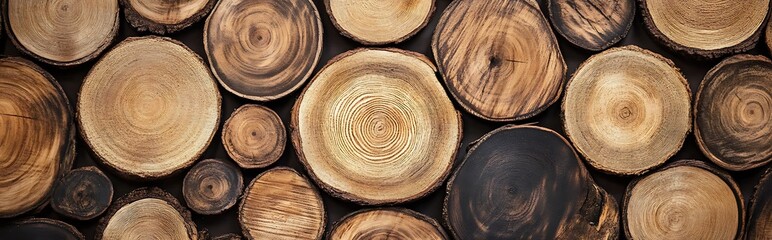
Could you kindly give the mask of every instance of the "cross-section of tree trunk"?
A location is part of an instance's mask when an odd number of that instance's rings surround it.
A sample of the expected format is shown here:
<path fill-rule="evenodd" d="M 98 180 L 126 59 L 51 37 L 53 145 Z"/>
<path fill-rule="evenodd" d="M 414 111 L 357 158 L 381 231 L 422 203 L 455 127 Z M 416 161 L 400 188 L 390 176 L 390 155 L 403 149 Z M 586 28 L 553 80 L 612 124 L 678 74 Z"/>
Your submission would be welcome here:
<path fill-rule="evenodd" d="M 223 126 L 222 137 L 223 144 L 229 156 L 242 168 L 262 168 L 272 164 L 280 158 L 284 151 L 286 143 L 286 132 L 285 127 L 280 118 L 274 111 L 264 106 L 253 104 L 246 104 L 235 110 Z"/>
<path fill-rule="evenodd" d="M 380 209 L 366 209 L 351 213 L 335 224 L 328 236 L 329 240 L 354 240 L 377 239 L 409 240 L 413 239 L 434 240 L 444 240 L 449 238 L 440 225 L 434 219 L 408 209 L 400 208 L 388 208 Z"/>
<path fill-rule="evenodd" d="M 772 24 L 769 24 L 768 22 L 767 26 L 766 35 L 766 43 L 769 51 L 772 52 Z"/>
<path fill-rule="evenodd" d="M 632 24 L 635 14 L 636 5 L 634 0 L 548 0 L 548 9 L 550 18 L 555 29 L 560 34 L 573 44 L 582 48 L 593 51 L 600 51 L 605 49 L 618 42 L 626 36 Z"/>
<path fill-rule="evenodd" d="M 178 0 L 120 0 L 121 4 L 124 8 L 125 19 L 135 28 L 140 31 L 149 31 L 158 34 L 163 34 L 172 33 L 184 29 L 197 22 L 207 15 L 213 7 L 217 1 L 215 0 L 186 0 L 182 1 Z"/>
<path fill-rule="evenodd" d="M 366 45 L 378 45 L 401 42 L 414 35 L 428 23 L 434 10 L 435 0 L 368 0 L 364 1 L 358 0 L 325 0 L 326 9 L 335 27 L 345 36 Z"/>
<path fill-rule="evenodd" d="M 662 164 L 680 149 L 686 136 L 691 129 L 690 91 L 684 77 L 671 61 L 655 53 L 633 46 L 608 49 L 591 57 L 580 66 L 567 84 L 563 107 L 564 127 L 567 135 L 577 149 L 593 167 L 608 173 L 624 175 L 637 175 Z"/>
<path fill-rule="evenodd" d="M 185 208 L 170 194 L 158 188 L 140 188 L 131 192 L 117 200 L 100 221 L 96 233 L 95 239 L 109 240 L 114 239 L 184 239 L 195 240 L 199 239 L 196 226 L 191 219 L 191 213 Z"/>
<path fill-rule="evenodd" d="M 219 160 L 211 159 L 206 159 L 196 164 L 187 174 L 184 179 L 182 192 L 188 207 L 198 213 L 208 215 L 221 213 L 233 206 L 241 195 L 243 188 L 243 178 L 240 169 L 233 165 Z"/>
<path fill-rule="evenodd" d="M 51 205 L 54 211 L 65 216 L 81 220 L 88 220 L 96 217 L 104 212 L 109 206 L 112 201 L 113 193 L 113 185 L 109 178 L 97 168 L 93 166 L 83 167 L 70 172 L 61 180 L 54 190 L 51 201 Z"/>
<path fill-rule="evenodd" d="M 84 240 L 85 238 L 76 228 L 71 225 L 61 221 L 47 218 L 31 218 L 0 226 L 0 235 L 5 239 L 45 239 L 68 240 Z"/>
<path fill-rule="evenodd" d="M 762 176 L 760 182 L 755 187 L 754 194 L 751 199 L 751 206 L 749 211 L 748 226 L 745 235 L 745 239 L 751 240 L 756 239 L 764 239 L 770 237 L 772 232 L 772 168 L 767 168 L 766 172 Z"/>

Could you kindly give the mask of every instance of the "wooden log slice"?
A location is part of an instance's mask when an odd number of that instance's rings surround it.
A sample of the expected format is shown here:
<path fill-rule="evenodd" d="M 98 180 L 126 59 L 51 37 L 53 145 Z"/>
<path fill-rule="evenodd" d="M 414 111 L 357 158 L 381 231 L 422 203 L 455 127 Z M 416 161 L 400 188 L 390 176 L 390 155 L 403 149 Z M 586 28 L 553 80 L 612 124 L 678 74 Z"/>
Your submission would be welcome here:
<path fill-rule="evenodd" d="M 772 52 L 772 24 L 767 23 L 766 37 L 766 44 L 768 48 L 769 51 Z"/>
<path fill-rule="evenodd" d="M 45 218 L 32 218 L 24 220 L 18 221 L 0 226 L 0 236 L 6 240 L 17 240 L 40 239 L 73 240 L 84 240 L 85 238 L 76 228 L 69 224 L 58 220 Z"/>
<path fill-rule="evenodd" d="M 549 15 L 555 30 L 567 40 L 578 47 L 593 51 L 601 51 L 617 43 L 626 36 L 632 24 L 635 14 L 635 0 L 547 0 Z"/>
<path fill-rule="evenodd" d="M 14 217 L 34 209 L 46 203 L 57 180 L 69 170 L 75 155 L 73 116 L 66 96 L 59 84 L 51 75 L 31 62 L 20 58 L 0 58 L 0 204 L 0 218 Z"/>
<path fill-rule="evenodd" d="M 435 0 L 369 0 L 363 1 L 341 0 L 325 0 L 326 9 L 335 27 L 345 36 L 366 45 L 380 45 L 401 42 L 411 37 L 427 25 L 434 10 Z"/>
<path fill-rule="evenodd" d="M 8 0 L 3 2 L 5 28 L 10 39 L 19 50 L 45 63 L 60 66 L 71 66 L 83 63 L 96 57 L 111 44 L 117 33 L 119 22 L 119 7 L 118 0 L 43 0 L 39 1 L 19 0 Z"/>
<path fill-rule="evenodd" d="M 772 160 L 772 93 L 772 61 L 763 56 L 737 55 L 725 59 L 709 71 L 702 82 L 696 96 L 694 111 L 695 123 L 695 135 L 700 148 L 710 160 L 724 168 L 735 171 L 745 170 L 765 165 Z"/>
<path fill-rule="evenodd" d="M 744 223 L 744 211 L 743 198 L 737 185 L 729 175 L 700 161 L 694 160 L 682 160 L 667 165 L 656 171 L 634 180 L 627 186 L 622 213 L 622 219 L 627 239 L 741 239 Z"/>
<path fill-rule="evenodd" d="M 745 239 L 749 240 L 758 239 L 768 239 L 772 234 L 772 168 L 767 168 L 760 181 L 755 187 L 754 193 L 751 199 L 751 207 L 748 212 L 748 223 L 745 235 Z"/>
<path fill-rule="evenodd" d="M 684 77 L 671 61 L 655 53 L 633 46 L 625 46 L 604 51 L 589 58 L 577 70 L 567 84 L 563 107 L 564 127 L 567 135 L 577 149 L 593 167 L 608 173 L 623 175 L 637 175 L 662 164 L 680 149 L 691 127 L 690 112 L 690 91 Z"/>
<path fill-rule="evenodd" d="M 506 121 L 519 120 L 531 117 L 541 112 L 558 99 L 564 80 L 566 66 L 554 35 L 547 21 L 542 14 L 537 3 L 533 0 L 493 0 L 484 2 L 462 1 L 453 1 L 444 12 L 436 28 L 432 41 L 432 49 L 441 74 L 450 92 L 464 109 L 474 115 L 490 121 Z"/>
<path fill-rule="evenodd" d="M 760 37 L 770 4 L 770 0 L 749 0 L 740 2 L 728 0 L 714 1 L 690 0 L 639 0 L 644 22 L 646 27 L 654 38 L 667 47 L 679 53 L 704 58 L 716 58 L 729 54 L 744 52 L 754 48 Z"/>
<path fill-rule="evenodd" d="M 243 230 L 243 234 L 249 239 L 321 239 L 323 235 L 326 217 L 323 203 L 321 197 L 315 188 L 307 179 L 291 168 L 283 167 L 276 167 L 260 174 L 250 183 L 242 199 L 239 211 L 239 221 Z"/>
<path fill-rule="evenodd" d="M 100 221 L 95 234 L 95 239 L 186 239 L 195 240 L 199 238 L 196 226 L 191 219 L 191 213 L 180 204 L 174 196 L 158 188 L 139 188 L 118 199 Z"/>
<path fill-rule="evenodd" d="M 534 126 L 521 126 L 507 125 L 489 133 L 473 143 L 465 158 L 448 183 L 443 213 L 450 229 L 455 239 L 616 239 L 619 230 L 617 209 L 615 200 L 604 191 L 596 186 L 568 142 L 552 130 Z"/>
<path fill-rule="evenodd" d="M 407 240 L 417 239 L 430 240 L 442 240 L 449 239 L 442 227 L 433 219 L 420 213 L 404 208 L 379 208 L 377 209 L 365 209 L 349 214 L 334 224 L 332 231 L 328 234 L 328 239 L 333 240 L 355 240 L 378 239 Z"/>
<path fill-rule="evenodd" d="M 93 166 L 90 166 L 70 171 L 59 183 L 54 189 L 51 201 L 51 205 L 54 211 L 68 217 L 80 220 L 90 220 L 105 212 L 112 201 L 113 193 L 113 186 L 111 180 L 97 168 Z"/>
<path fill-rule="evenodd" d="M 233 165 L 219 160 L 211 159 L 206 159 L 198 163 L 188 172 L 183 181 L 182 193 L 188 207 L 200 214 L 209 215 L 218 214 L 232 207 L 237 201 L 243 190 L 243 178 L 240 169 Z"/>
<path fill-rule="evenodd" d="M 283 154 L 286 143 L 286 132 L 285 127 L 279 116 L 271 109 L 260 105 L 252 104 L 245 104 L 234 111 L 224 124 L 222 134 L 222 138 L 223 144 L 228 154 L 240 167 L 249 169 L 266 167 L 276 162 Z"/>
<path fill-rule="evenodd" d="M 139 31 L 149 31 L 158 34 L 164 34 L 176 32 L 186 28 L 204 18 L 211 10 L 217 1 L 215 0 L 186 0 L 182 1 L 178 0 L 120 0 L 121 4 L 124 8 L 125 18 L 130 25 Z"/>
<path fill-rule="evenodd" d="M 212 240 L 241 240 L 242 238 L 240 235 L 232 233 L 230 233 L 222 235 L 212 238 Z"/>
<path fill-rule="evenodd" d="M 322 25 L 316 6 L 309 0 L 220 0 L 208 18 L 204 30 L 204 46 L 212 71 L 225 89 L 238 96 L 252 100 L 265 101 L 278 99 L 296 90 L 309 78 L 321 55 L 322 45 Z"/>
<path fill-rule="evenodd" d="M 397 49 L 356 49 L 336 56 L 315 76 L 296 103 L 292 113 L 292 139 L 300 159 L 313 179 L 325 190 L 334 196 L 359 203 L 372 205 L 405 202 L 425 196 L 440 185 L 450 172 L 461 137 L 461 119 L 437 78 L 433 64 L 421 54 Z"/>
<path fill-rule="evenodd" d="M 100 161 L 125 177 L 135 179 L 155 179 L 167 176 L 193 164 L 211 142 L 219 123 L 221 99 L 216 83 L 200 57 L 176 40 L 153 36 L 129 38 L 120 43 L 97 62 L 85 78 L 79 94 L 78 110 L 81 133 Z"/>

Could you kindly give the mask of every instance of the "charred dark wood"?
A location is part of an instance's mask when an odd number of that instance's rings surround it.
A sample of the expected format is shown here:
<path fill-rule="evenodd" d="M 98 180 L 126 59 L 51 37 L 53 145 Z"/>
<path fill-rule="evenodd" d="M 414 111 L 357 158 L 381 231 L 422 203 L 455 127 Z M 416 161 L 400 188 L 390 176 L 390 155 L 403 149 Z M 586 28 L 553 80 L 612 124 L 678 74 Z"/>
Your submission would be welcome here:
<path fill-rule="evenodd" d="M 93 166 L 89 166 L 71 171 L 61 180 L 54 190 L 51 201 L 51 205 L 54 211 L 68 217 L 80 220 L 89 220 L 103 213 L 109 206 L 112 201 L 113 193 L 113 185 L 109 178 L 97 168 Z"/>
<path fill-rule="evenodd" d="M 617 43 L 626 36 L 632 24 L 635 14 L 635 0 L 548 0 L 548 10 L 551 21 L 557 32 L 573 44 L 582 48 L 593 51 L 601 51 Z"/>
<path fill-rule="evenodd" d="M 76 228 L 71 225 L 61 221 L 47 218 L 31 218 L 0 226 L 0 237 L 5 240 L 17 240 L 40 239 L 73 240 L 84 240 L 85 238 Z"/>
<path fill-rule="evenodd" d="M 198 213 L 208 215 L 221 213 L 233 206 L 241 195 L 243 188 L 243 178 L 240 169 L 233 165 L 219 160 L 211 159 L 207 159 L 196 164 L 187 174 L 184 179 L 182 192 L 188 207 Z"/>

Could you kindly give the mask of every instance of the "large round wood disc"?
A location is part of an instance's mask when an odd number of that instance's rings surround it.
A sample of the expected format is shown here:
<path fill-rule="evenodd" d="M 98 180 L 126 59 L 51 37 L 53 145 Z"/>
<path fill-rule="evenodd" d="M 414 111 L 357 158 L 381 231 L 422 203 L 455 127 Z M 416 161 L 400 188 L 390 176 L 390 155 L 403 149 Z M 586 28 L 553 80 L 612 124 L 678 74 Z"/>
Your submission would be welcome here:
<path fill-rule="evenodd" d="M 434 220 L 420 213 L 415 212 L 411 210 L 402 208 L 386 208 L 384 209 L 367 209 L 351 213 L 335 224 L 332 230 L 329 234 L 328 239 L 333 240 L 355 240 L 378 239 L 407 240 L 415 239 L 432 240 L 442 240 L 449 239 L 440 225 Z"/>
<path fill-rule="evenodd" d="M 149 36 L 124 40 L 102 58 L 92 69 L 86 77 L 79 93 L 78 106 L 79 121 L 83 137 L 101 161 L 125 177 L 147 179 L 161 178 L 192 164 L 210 143 L 219 124 L 221 99 L 215 82 L 201 58 L 181 43 L 168 38 Z"/>
<path fill-rule="evenodd" d="M 548 0 L 548 6 L 549 16 L 556 31 L 573 44 L 582 48 L 593 51 L 600 51 L 605 49 L 618 42 L 626 36 L 632 24 L 635 14 L 636 5 L 634 0 Z"/>
<path fill-rule="evenodd" d="M 119 24 L 119 7 L 118 0 L 45 0 L 39 1 L 17 0 L 8 0 L 3 2 L 5 18 L 4 22 L 9 37 L 19 50 L 43 62 L 59 66 L 70 66 L 80 64 L 94 58 L 110 45 L 117 32 Z"/>
<path fill-rule="evenodd" d="M 199 238 L 196 226 L 191 219 L 191 213 L 180 204 L 174 196 L 158 188 L 140 188 L 131 192 L 117 200 L 100 221 L 96 233 L 95 239 L 107 240 L 112 239 L 186 239 L 195 240 Z"/>
<path fill-rule="evenodd" d="M 334 196 L 365 204 L 379 204 L 403 202 L 419 198 L 436 189 L 449 174 L 462 135 L 460 117 L 435 75 L 435 68 L 427 58 L 417 53 L 394 49 L 358 49 L 341 54 L 330 61 L 309 84 L 294 106 L 292 116 L 292 139 L 300 159 L 314 180 L 324 189 Z"/>
<path fill-rule="evenodd" d="M 114 190 L 111 180 L 100 170 L 94 166 L 89 166 L 77 169 L 71 171 L 65 175 L 54 189 L 52 195 L 50 204 L 53 210 L 58 213 L 68 217 L 80 220 L 90 220 L 105 212 L 112 201 Z"/>
<path fill-rule="evenodd" d="M 214 159 L 207 159 L 199 162 L 187 173 L 183 181 L 182 193 L 188 207 L 200 214 L 206 215 L 219 214 L 235 205 L 243 190 L 243 177 L 240 169 L 233 164 Z"/>
<path fill-rule="evenodd" d="M 0 217 L 12 217 L 36 208 L 46 201 L 57 179 L 68 171 L 74 158 L 74 132 L 72 112 L 65 94 L 52 76 L 39 67 L 30 62 L 20 58 L 0 58 L 0 204 Z"/>
<path fill-rule="evenodd" d="M 760 37 L 767 13 L 770 8 L 770 0 L 747 0 L 743 1 L 729 0 L 706 1 L 700 0 L 639 0 L 645 25 L 652 35 L 666 46 L 680 53 L 697 56 L 703 58 L 716 58 L 727 54 L 743 52 L 754 48 Z"/>
<path fill-rule="evenodd" d="M 282 155 L 287 144 L 285 127 L 282 121 L 276 112 L 264 106 L 253 104 L 245 104 L 234 111 L 224 124 L 222 132 L 222 142 L 229 156 L 242 168 L 261 168 L 269 166 L 278 160 Z"/>
<path fill-rule="evenodd" d="M 751 207 L 748 212 L 748 226 L 745 235 L 746 239 L 768 239 L 772 234 L 772 168 L 767 168 L 766 172 L 763 174 L 761 179 L 755 188 L 754 194 L 751 199 Z"/>
<path fill-rule="evenodd" d="M 209 13 L 217 1 L 215 0 L 186 0 L 182 1 L 176 0 L 120 0 L 124 8 L 125 18 L 132 26 L 140 31 L 148 31 L 159 34 L 172 33 L 186 28 L 200 20 Z"/>
<path fill-rule="evenodd" d="M 69 224 L 58 220 L 43 218 L 31 218 L 0 226 L 0 236 L 6 240 L 46 239 L 67 240 L 84 240 L 85 238 L 76 228 Z"/>
<path fill-rule="evenodd" d="M 428 23 L 434 10 L 434 0 L 368 0 L 364 1 L 340 0 L 325 0 L 326 9 L 335 27 L 344 35 L 366 45 L 378 45 L 401 42 L 414 35 Z"/>
<path fill-rule="evenodd" d="M 624 200 L 623 214 L 622 218 L 627 239 L 737 239 L 741 236 L 744 224 L 744 211 L 743 200 L 740 190 L 728 174 L 709 166 L 703 162 L 694 160 L 681 160 L 666 166 L 652 173 L 635 180 L 628 185 Z"/>
<path fill-rule="evenodd" d="M 274 0 L 270 1 L 256 0 L 220 0 L 208 18 L 204 30 L 204 46 L 212 71 L 224 88 L 238 96 L 257 101 L 267 101 L 280 98 L 299 88 L 309 78 L 321 55 L 322 43 L 322 24 L 316 7 L 311 0 Z"/>
<path fill-rule="evenodd" d="M 690 128 L 690 93 L 686 80 L 671 61 L 655 53 L 633 46 L 627 46 L 607 50 L 591 57 L 579 67 L 567 85 L 563 106 L 564 128 L 577 149 L 593 167 L 609 173 L 627 175 L 637 175 L 663 163 L 680 149 Z"/>
<path fill-rule="evenodd" d="M 453 1 L 444 12 L 436 28 L 432 41 L 432 49 L 441 74 L 450 92 L 464 109 L 476 116 L 490 121 L 510 121 L 528 118 L 541 112 L 558 99 L 564 80 L 566 66 L 554 35 L 549 24 L 542 14 L 537 3 L 533 0 L 492 0 L 488 1 Z"/>

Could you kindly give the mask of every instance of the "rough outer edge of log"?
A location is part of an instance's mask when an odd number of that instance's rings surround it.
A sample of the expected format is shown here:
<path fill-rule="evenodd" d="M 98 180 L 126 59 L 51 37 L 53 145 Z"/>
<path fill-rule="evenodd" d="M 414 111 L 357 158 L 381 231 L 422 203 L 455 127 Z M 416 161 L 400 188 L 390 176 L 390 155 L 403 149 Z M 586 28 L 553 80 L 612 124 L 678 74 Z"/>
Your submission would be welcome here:
<path fill-rule="evenodd" d="M 420 25 L 415 29 L 409 33 L 399 38 L 394 39 L 386 41 L 369 41 L 358 37 L 345 30 L 338 22 L 334 15 L 330 6 L 330 0 L 324 0 L 324 4 L 327 12 L 333 24 L 340 34 L 364 45 L 369 46 L 381 45 L 390 44 L 397 44 L 402 42 L 414 36 L 419 32 L 426 27 L 434 13 L 436 8 L 436 0 L 430 0 L 432 4 L 431 5 L 426 17 Z"/>
<path fill-rule="evenodd" d="M 734 194 L 738 210 L 738 224 L 734 239 L 738 240 L 742 239 L 745 227 L 745 208 L 743 195 L 739 187 L 729 174 L 703 161 L 686 159 L 687 160 L 677 160 L 661 167 L 652 172 L 645 175 L 639 176 L 632 180 L 627 186 L 623 195 L 623 204 L 621 207 L 620 218 L 622 224 L 621 228 L 624 229 L 624 234 L 627 239 L 634 239 L 629 231 L 627 216 L 627 208 L 631 197 L 632 191 L 639 181 L 654 173 L 663 171 L 672 168 L 684 166 L 695 167 L 705 170 L 715 175 L 724 181 Z"/>
<path fill-rule="evenodd" d="M 290 131 L 291 140 L 298 158 L 303 166 L 307 171 L 312 180 L 322 189 L 333 197 L 353 202 L 361 206 L 368 205 L 375 206 L 394 205 L 412 201 L 424 197 L 433 192 L 443 184 L 450 174 L 456 161 L 457 154 L 463 138 L 463 122 L 461 114 L 458 110 L 454 109 L 459 122 L 458 131 L 458 137 L 456 146 L 451 157 L 451 163 L 439 179 L 425 191 L 414 196 L 390 201 L 377 201 L 369 199 L 362 199 L 344 191 L 335 188 L 322 181 L 316 176 L 304 154 L 302 148 L 302 142 L 299 131 L 299 108 L 306 92 L 313 82 L 317 80 L 318 74 L 309 81 L 295 102 L 291 110 Z M 437 74 L 437 68 L 427 57 L 419 53 L 395 48 L 357 48 L 340 54 L 330 59 L 326 65 L 320 69 L 317 73 L 323 72 L 330 66 L 342 59 L 360 52 L 373 50 L 380 51 L 385 51 L 407 55 L 422 60 L 432 68 Z M 438 83 L 442 84 L 440 78 Z"/>
<path fill-rule="evenodd" d="M 762 174 L 760 179 L 758 183 L 754 186 L 753 190 L 753 194 L 751 196 L 749 203 L 750 208 L 748 210 L 748 218 L 746 226 L 745 225 L 746 229 L 743 229 L 744 237 L 748 240 L 752 240 L 749 235 L 750 227 L 754 225 L 753 218 L 756 215 L 751 211 L 755 210 L 758 198 L 759 198 L 759 190 L 763 187 L 762 185 L 770 178 L 772 178 L 772 167 L 768 167 Z"/>
<path fill-rule="evenodd" d="M 287 143 L 287 138 L 286 127 L 277 112 L 263 105 L 247 103 L 234 110 L 224 123 L 221 135 L 221 141 L 226 151 L 226 153 L 240 168 L 249 169 L 265 168 L 277 162 L 284 153 Z M 276 158 L 266 162 L 258 164 L 252 164 L 249 162 L 242 163 L 243 157 L 240 153 L 237 157 L 234 157 L 236 151 L 233 146 L 233 144 L 229 144 L 225 140 L 226 127 L 230 125 L 231 120 L 238 112 L 246 110 L 244 108 L 249 106 L 256 107 L 266 110 L 277 119 L 281 128 L 281 135 L 280 139 L 281 141 L 279 153 L 280 153 Z M 235 133 L 228 133 L 229 136 Z"/>
<path fill-rule="evenodd" d="M 94 239 L 102 239 L 105 229 L 116 212 L 125 206 L 136 201 L 147 198 L 153 198 L 161 200 L 167 203 L 179 213 L 183 220 L 189 238 L 193 239 L 197 239 L 198 235 L 197 227 L 191 217 L 190 211 L 180 204 L 178 200 L 171 194 L 157 187 L 143 187 L 134 190 L 121 197 L 111 205 L 106 213 L 99 221 L 94 235 Z"/>
<path fill-rule="evenodd" d="M 53 225 L 58 227 L 69 232 L 77 238 L 82 240 L 86 239 L 82 233 L 76 228 L 68 223 L 56 219 L 46 218 L 35 217 L 32 217 L 20 220 L 11 223 L 17 225 L 27 224 L 32 223 L 41 223 Z"/>
<path fill-rule="evenodd" d="M 407 208 L 399 207 L 378 207 L 374 208 L 367 208 L 358 210 L 347 214 L 343 217 L 333 223 L 331 228 L 326 235 L 326 239 L 332 239 L 332 235 L 335 230 L 343 223 L 350 218 L 359 214 L 375 211 L 392 211 L 402 213 L 414 217 L 431 225 L 442 235 L 443 239 L 450 239 L 448 235 L 438 221 L 430 217 L 418 212 L 412 210 Z"/>
<path fill-rule="evenodd" d="M 598 52 L 606 49 L 618 43 L 627 36 L 633 24 L 636 14 L 636 8 L 635 0 L 629 0 L 631 3 L 631 16 L 629 20 L 620 35 L 618 35 L 608 41 L 599 48 L 594 48 L 582 45 L 586 44 L 580 44 L 575 42 L 570 38 L 566 37 L 567 33 L 564 33 L 559 27 L 554 27 L 555 23 L 555 18 L 551 6 L 553 0 L 545 0 L 550 22 L 553 26 L 555 32 L 562 36 L 565 40 L 577 47 L 590 51 Z"/>
<path fill-rule="evenodd" d="M 241 169 L 235 166 L 231 163 L 217 159 L 205 159 L 198 162 L 193 168 L 194 168 L 200 164 L 210 163 L 211 164 L 221 164 L 225 166 L 225 167 L 234 171 L 238 177 L 238 181 L 235 186 L 238 190 L 235 198 L 228 202 L 225 208 L 213 211 L 199 211 L 199 209 L 193 208 L 185 195 L 186 181 L 188 174 L 183 178 L 182 185 L 183 199 L 187 206 L 193 211 L 200 214 L 205 215 L 213 215 L 221 213 L 233 207 L 238 201 L 241 197 L 244 191 L 243 176 Z"/>
<path fill-rule="evenodd" d="M 163 35 L 177 32 L 186 28 L 199 21 L 209 14 L 218 0 L 206 0 L 207 2 L 203 8 L 187 18 L 176 24 L 168 24 L 158 23 L 141 15 L 141 14 L 134 9 L 129 0 L 120 0 L 120 3 L 123 8 L 126 21 L 136 30 L 142 32 L 151 32 L 155 34 Z"/>
<path fill-rule="evenodd" d="M 602 52 L 591 56 L 579 65 L 567 82 L 565 86 L 566 88 L 573 82 L 574 78 L 579 70 L 583 69 L 590 61 L 596 59 L 600 53 L 604 55 L 612 52 L 628 50 L 654 57 L 664 62 L 677 72 L 681 82 L 685 88 L 688 94 L 687 100 L 690 108 L 694 105 L 691 99 L 692 92 L 686 79 L 681 71 L 673 62 L 673 61 L 661 55 L 634 45 L 628 45 L 626 46 L 610 48 Z M 657 163 L 648 168 L 637 171 L 622 172 L 618 172 L 603 166 L 594 161 L 586 155 L 583 150 L 577 147 L 574 147 L 584 158 L 591 167 L 605 173 L 618 176 L 637 176 L 645 173 L 664 164 L 665 162 L 682 148 L 686 138 L 692 130 L 692 115 L 690 112 L 687 130 L 682 136 L 677 148 L 675 148 Z M 566 121 L 565 114 L 566 108 L 565 97 L 564 97 L 561 104 L 561 110 L 560 117 L 564 129 L 566 129 Z M 568 131 L 564 131 L 568 139 L 572 139 L 571 135 Z"/>
<path fill-rule="evenodd" d="M 239 240 L 243 238 L 239 235 L 235 233 L 228 233 L 221 235 L 210 238 L 213 240 Z"/>
<path fill-rule="evenodd" d="M 110 184 L 108 189 L 109 191 L 109 198 L 107 203 L 107 207 L 106 207 L 100 211 L 97 211 L 95 214 L 87 216 L 79 216 L 72 214 L 70 214 L 65 211 L 61 210 L 58 206 L 54 204 L 50 204 L 54 212 L 56 212 L 64 216 L 75 219 L 84 221 L 92 219 L 97 217 L 104 213 L 107 209 L 111 205 L 114 194 L 114 188 L 111 181 L 108 176 L 103 173 L 100 169 L 95 166 L 86 166 L 81 168 L 72 170 L 71 172 L 75 170 L 83 170 L 92 172 L 102 176 L 107 179 Z M 59 184 L 64 184 L 63 177 L 56 182 Z"/>

